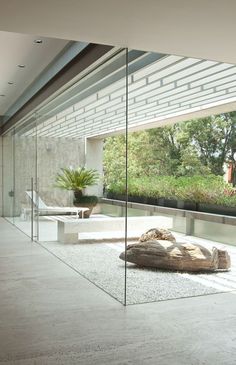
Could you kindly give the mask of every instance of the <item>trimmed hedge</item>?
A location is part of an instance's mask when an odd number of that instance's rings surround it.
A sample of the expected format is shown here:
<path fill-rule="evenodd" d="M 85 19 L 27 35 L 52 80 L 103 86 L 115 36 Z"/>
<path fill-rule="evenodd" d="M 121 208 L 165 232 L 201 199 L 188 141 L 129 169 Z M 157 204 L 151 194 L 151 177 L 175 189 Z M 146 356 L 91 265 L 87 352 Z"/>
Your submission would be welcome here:
<path fill-rule="evenodd" d="M 154 177 L 145 177 L 128 180 L 128 193 L 129 197 L 142 197 L 157 199 L 162 198 L 187 201 L 197 203 L 213 204 L 231 207 L 236 207 L 236 189 L 231 185 L 224 182 L 222 176 L 209 175 L 205 177 L 201 176 L 185 177 L 164 176 Z M 108 196 L 113 194 L 118 195 L 125 195 L 125 183 L 118 182 L 107 187 L 106 192 Z"/>

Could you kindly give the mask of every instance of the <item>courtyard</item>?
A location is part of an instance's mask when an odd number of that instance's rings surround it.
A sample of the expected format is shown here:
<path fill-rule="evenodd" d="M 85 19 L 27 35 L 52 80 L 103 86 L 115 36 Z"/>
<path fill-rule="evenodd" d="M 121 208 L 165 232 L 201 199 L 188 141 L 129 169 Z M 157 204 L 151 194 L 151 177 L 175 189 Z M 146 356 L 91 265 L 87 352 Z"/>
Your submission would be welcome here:
<path fill-rule="evenodd" d="M 85 278 L 121 303 L 124 303 L 125 290 L 124 285 L 125 263 L 119 259 L 119 254 L 125 250 L 125 235 L 124 231 L 115 231 L 111 232 L 105 231 L 84 233 L 80 233 L 78 241 L 73 243 L 58 242 L 57 231 L 58 220 L 62 220 L 61 216 L 40 217 L 39 244 Z M 175 236 L 177 241 L 195 244 L 199 244 L 210 249 L 214 247 L 221 249 L 226 249 L 230 256 L 231 260 L 231 267 L 229 271 L 216 272 L 210 273 L 203 272 L 197 273 L 192 273 L 163 270 L 145 267 L 141 267 L 127 262 L 126 273 L 126 305 L 134 304 L 176 299 L 228 292 L 233 292 L 236 288 L 236 247 L 234 246 L 184 234 L 172 231 L 173 235 Z M 150 220 L 149 225 L 151 229 L 153 225 L 171 230 L 173 218 L 159 215 L 150 217 L 146 216 L 141 217 L 144 220 Z M 136 242 L 143 232 L 137 225 L 136 231 L 127 231 L 127 239 L 129 244 Z M 15 223 L 18 228 L 24 232 L 29 227 L 29 223 L 19 218 Z M 94 214 L 89 219 L 100 219 L 106 217 L 104 214 Z M 76 222 L 76 218 L 72 217 L 64 217 L 63 220 L 70 222 Z"/>

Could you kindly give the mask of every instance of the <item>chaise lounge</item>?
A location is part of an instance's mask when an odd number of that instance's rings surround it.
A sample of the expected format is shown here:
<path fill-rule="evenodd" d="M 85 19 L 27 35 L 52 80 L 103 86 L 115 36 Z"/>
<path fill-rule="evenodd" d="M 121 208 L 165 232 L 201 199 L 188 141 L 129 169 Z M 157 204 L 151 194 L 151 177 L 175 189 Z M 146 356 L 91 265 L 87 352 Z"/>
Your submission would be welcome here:
<path fill-rule="evenodd" d="M 55 215 L 56 213 L 60 214 L 65 213 L 63 214 L 72 213 L 76 214 L 76 217 L 78 220 L 79 216 L 80 211 L 82 215 L 82 219 L 84 216 L 84 212 L 90 209 L 83 207 L 67 207 L 51 206 L 47 206 L 40 197 L 35 191 L 26 191 L 27 196 L 32 200 L 34 205 L 38 211 L 41 215 Z M 27 218 L 27 216 L 30 211 L 30 208 L 23 208 L 23 214 L 25 221 Z"/>

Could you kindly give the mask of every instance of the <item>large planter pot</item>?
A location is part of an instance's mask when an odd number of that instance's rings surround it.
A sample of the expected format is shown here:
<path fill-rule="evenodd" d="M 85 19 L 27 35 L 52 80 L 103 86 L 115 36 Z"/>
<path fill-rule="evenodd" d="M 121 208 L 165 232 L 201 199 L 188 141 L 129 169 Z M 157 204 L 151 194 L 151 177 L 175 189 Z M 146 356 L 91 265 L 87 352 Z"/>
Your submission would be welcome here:
<path fill-rule="evenodd" d="M 147 197 L 146 200 L 146 204 L 153 205 L 158 205 L 158 198 L 152 197 Z"/>
<path fill-rule="evenodd" d="M 165 202 L 165 198 L 158 198 L 157 201 L 157 205 L 160 206 L 164 206 Z"/>
<path fill-rule="evenodd" d="M 137 196 L 129 196 L 128 199 L 129 202 L 133 202 L 138 203 L 150 205 L 158 205 L 158 198 L 153 197 Z"/>
<path fill-rule="evenodd" d="M 198 206 L 198 210 L 204 212 L 216 214 L 227 215 L 232 216 L 236 216 L 236 207 L 230 207 L 213 204 L 199 203 Z"/>
<path fill-rule="evenodd" d="M 138 196 L 129 196 L 128 201 L 131 202 L 161 206 L 165 207 L 181 209 L 185 210 L 200 211 L 208 213 L 219 214 L 223 215 L 236 216 L 236 207 L 230 207 L 213 204 L 200 203 L 188 201 L 171 199 L 161 198 L 148 197 Z M 126 199 L 125 195 L 120 195 L 112 193 L 108 198 L 113 199 L 125 201 Z"/>
<path fill-rule="evenodd" d="M 123 200 L 124 199 L 119 199 L 119 197 L 123 197 L 123 195 L 109 191 L 105 193 L 105 197 L 109 199 L 119 200 Z"/>
<path fill-rule="evenodd" d="M 78 203 L 74 203 L 74 206 L 78 207 L 82 207 L 90 209 L 89 210 L 84 212 L 83 217 L 85 218 L 89 218 L 95 205 Z M 81 219 L 82 217 L 82 213 L 80 211 L 79 215 Z"/>
<path fill-rule="evenodd" d="M 178 209 L 191 210 L 196 211 L 198 209 L 197 204 L 196 202 L 187 201 L 181 200 L 177 200 L 177 207 Z"/>
<path fill-rule="evenodd" d="M 122 194 L 111 193 L 108 195 L 110 199 L 125 201 L 126 200 L 126 196 Z"/>
<path fill-rule="evenodd" d="M 173 199 L 164 199 L 164 206 L 167 207 L 173 208 L 177 208 L 177 200 Z"/>
<path fill-rule="evenodd" d="M 144 197 L 138 196 L 128 196 L 128 201 L 130 202 L 139 203 L 143 203 Z"/>
<path fill-rule="evenodd" d="M 84 207 L 89 209 L 88 211 L 84 212 L 84 218 L 89 218 L 92 212 L 93 208 L 97 205 L 98 199 L 96 196 L 80 196 L 78 201 L 75 197 L 74 202 L 74 206 L 79 207 Z M 82 216 L 82 212 L 79 214 L 81 218 Z"/>

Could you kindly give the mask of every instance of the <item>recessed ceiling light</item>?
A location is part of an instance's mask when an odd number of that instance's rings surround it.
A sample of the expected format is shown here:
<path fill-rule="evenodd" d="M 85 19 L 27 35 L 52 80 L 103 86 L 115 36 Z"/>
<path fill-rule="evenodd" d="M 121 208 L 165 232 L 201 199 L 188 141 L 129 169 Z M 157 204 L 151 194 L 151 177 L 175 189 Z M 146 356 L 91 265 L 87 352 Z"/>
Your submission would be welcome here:
<path fill-rule="evenodd" d="M 7 83 L 10 85 L 13 85 L 15 83 L 11 81 Z"/>
<path fill-rule="evenodd" d="M 35 39 L 34 42 L 36 44 L 42 44 L 43 41 L 40 39 Z"/>
<path fill-rule="evenodd" d="M 25 68 L 25 65 L 23 64 L 18 64 L 18 67 L 21 68 Z"/>

